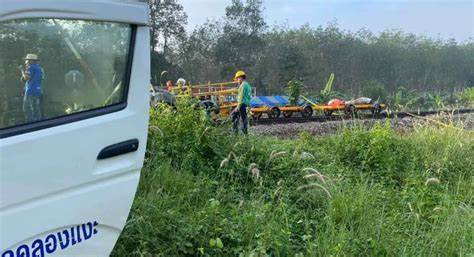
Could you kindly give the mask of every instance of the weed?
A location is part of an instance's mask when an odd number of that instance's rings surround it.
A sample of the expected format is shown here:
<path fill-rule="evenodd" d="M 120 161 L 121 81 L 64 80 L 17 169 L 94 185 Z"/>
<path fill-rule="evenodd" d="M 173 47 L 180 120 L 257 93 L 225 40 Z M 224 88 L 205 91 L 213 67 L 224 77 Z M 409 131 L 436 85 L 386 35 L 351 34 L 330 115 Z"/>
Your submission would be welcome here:
<path fill-rule="evenodd" d="M 348 129 L 335 136 L 318 138 L 303 134 L 295 141 L 254 137 L 234 137 L 228 128 L 217 128 L 201 120 L 199 113 L 189 104 L 179 106 L 174 110 L 160 107 L 152 112 L 149 146 L 140 185 L 129 220 L 111 256 L 466 256 L 473 253 L 473 223 L 472 194 L 474 141 L 471 134 L 460 130 L 420 128 L 402 137 L 383 123 L 368 131 L 356 128 Z"/>

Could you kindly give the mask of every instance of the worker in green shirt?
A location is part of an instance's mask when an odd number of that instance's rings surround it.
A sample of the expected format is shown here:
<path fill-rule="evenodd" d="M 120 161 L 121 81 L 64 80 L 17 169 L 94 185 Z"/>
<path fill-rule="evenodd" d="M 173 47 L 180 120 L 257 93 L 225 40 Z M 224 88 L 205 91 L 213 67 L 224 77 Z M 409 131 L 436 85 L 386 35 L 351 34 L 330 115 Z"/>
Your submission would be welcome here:
<path fill-rule="evenodd" d="M 237 134 L 239 130 L 239 122 L 242 121 L 242 132 L 247 135 L 248 131 L 247 110 L 250 106 L 251 96 L 252 89 L 250 84 L 246 80 L 246 73 L 243 71 L 238 71 L 235 75 L 234 79 L 239 85 L 237 101 L 238 99 L 238 106 L 233 110 L 232 115 L 233 128 L 235 133 Z"/>

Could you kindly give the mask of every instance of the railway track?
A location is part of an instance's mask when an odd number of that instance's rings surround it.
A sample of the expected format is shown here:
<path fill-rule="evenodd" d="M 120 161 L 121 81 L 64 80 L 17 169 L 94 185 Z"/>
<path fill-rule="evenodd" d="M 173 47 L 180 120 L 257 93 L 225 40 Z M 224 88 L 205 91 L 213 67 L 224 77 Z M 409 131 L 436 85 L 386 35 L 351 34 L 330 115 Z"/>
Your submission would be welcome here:
<path fill-rule="evenodd" d="M 474 113 L 474 109 L 456 109 L 452 110 L 447 110 L 425 111 L 401 112 L 384 112 L 376 115 L 370 114 L 366 114 L 360 113 L 352 116 L 346 115 L 319 116 L 304 117 L 276 118 L 261 118 L 257 120 L 251 120 L 250 123 L 253 126 L 260 125 L 283 124 L 296 123 L 319 122 L 337 121 L 346 120 L 357 119 L 361 120 L 368 119 L 386 119 L 411 117 L 414 115 L 423 117 L 435 115 L 444 113 L 449 114 L 461 114 Z"/>

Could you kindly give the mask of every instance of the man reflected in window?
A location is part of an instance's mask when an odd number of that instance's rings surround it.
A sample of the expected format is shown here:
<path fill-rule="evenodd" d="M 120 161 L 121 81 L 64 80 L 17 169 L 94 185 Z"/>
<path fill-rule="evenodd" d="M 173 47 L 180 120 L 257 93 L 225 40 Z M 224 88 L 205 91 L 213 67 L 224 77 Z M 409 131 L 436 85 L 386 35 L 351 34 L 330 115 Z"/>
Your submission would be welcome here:
<path fill-rule="evenodd" d="M 25 61 L 25 67 L 22 71 L 22 79 L 25 83 L 23 103 L 23 109 L 25 117 L 25 121 L 28 123 L 37 121 L 41 120 L 41 107 L 42 87 L 42 83 L 44 75 L 44 71 L 39 64 L 39 57 L 35 54 L 27 54 Z"/>

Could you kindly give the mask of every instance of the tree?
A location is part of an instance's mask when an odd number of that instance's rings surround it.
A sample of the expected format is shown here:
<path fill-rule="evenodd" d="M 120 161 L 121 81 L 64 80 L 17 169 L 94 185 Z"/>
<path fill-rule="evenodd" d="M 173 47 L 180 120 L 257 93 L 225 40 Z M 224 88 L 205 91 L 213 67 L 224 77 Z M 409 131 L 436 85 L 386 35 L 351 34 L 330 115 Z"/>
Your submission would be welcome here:
<path fill-rule="evenodd" d="M 182 67 L 184 74 L 189 81 L 193 83 L 206 83 L 210 81 L 216 81 L 221 80 L 220 72 L 220 68 L 216 62 L 214 52 L 216 48 L 217 40 L 222 34 L 222 28 L 219 22 L 209 21 L 194 29 L 192 33 L 183 41 L 179 45 L 178 52 L 177 50 L 174 58 L 173 58 L 180 67 Z"/>
<path fill-rule="evenodd" d="M 463 44 L 452 40 L 433 39 L 404 32 L 400 30 L 387 30 L 379 34 L 375 34 L 365 29 L 354 32 L 344 30 L 334 21 L 325 26 L 313 27 L 305 25 L 299 28 L 291 28 L 287 26 L 278 26 L 268 29 L 263 16 L 263 0 L 233 0 L 226 9 L 225 16 L 216 21 L 209 21 L 196 29 L 177 44 L 178 48 L 166 55 L 169 61 L 179 66 L 189 79 L 195 82 L 222 81 L 229 80 L 236 70 L 243 69 L 249 74 L 249 78 L 260 94 L 281 94 L 290 80 L 297 79 L 303 82 L 309 94 L 314 94 L 320 91 L 331 73 L 335 73 L 334 91 L 324 97 L 336 97 L 338 92 L 342 92 L 349 97 L 359 97 L 366 94 L 376 99 L 380 97 L 390 99 L 399 87 L 441 93 L 449 93 L 453 96 L 466 87 L 474 84 L 474 44 L 473 39 Z"/>
<path fill-rule="evenodd" d="M 226 24 L 224 29 L 227 29 L 232 32 L 232 31 L 237 30 L 244 34 L 249 35 L 260 35 L 265 32 L 266 27 L 266 23 L 263 17 L 263 0 L 247 0 L 245 5 L 241 0 L 232 0 L 232 4 L 226 8 Z"/>
<path fill-rule="evenodd" d="M 184 27 L 187 23 L 187 16 L 182 5 L 175 0 L 148 0 L 150 7 L 150 19 L 151 41 L 151 47 L 152 51 L 156 51 L 161 48 L 165 56 L 167 56 L 170 46 L 170 42 L 173 40 L 182 40 L 185 36 L 186 32 Z"/>
<path fill-rule="evenodd" d="M 232 4 L 226 8 L 226 15 L 225 17 L 222 36 L 218 39 L 215 52 L 216 58 L 221 68 L 221 75 L 226 76 L 238 69 L 248 69 L 256 64 L 261 56 L 265 43 L 263 38 L 263 34 L 266 29 L 266 24 L 263 17 L 263 4 L 262 0 L 247 0 L 245 4 L 240 0 L 232 0 Z"/>

